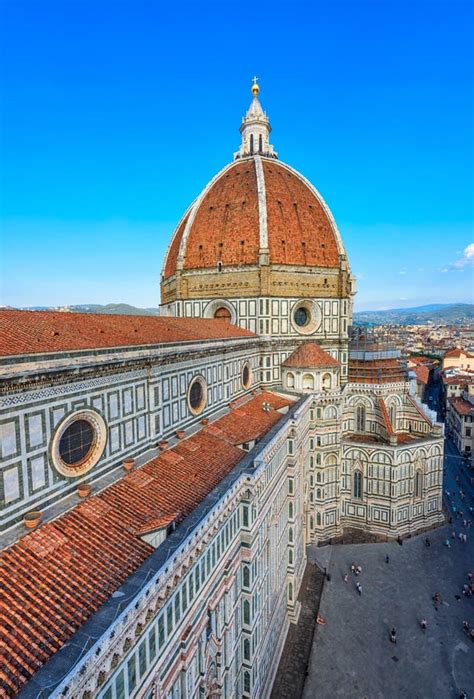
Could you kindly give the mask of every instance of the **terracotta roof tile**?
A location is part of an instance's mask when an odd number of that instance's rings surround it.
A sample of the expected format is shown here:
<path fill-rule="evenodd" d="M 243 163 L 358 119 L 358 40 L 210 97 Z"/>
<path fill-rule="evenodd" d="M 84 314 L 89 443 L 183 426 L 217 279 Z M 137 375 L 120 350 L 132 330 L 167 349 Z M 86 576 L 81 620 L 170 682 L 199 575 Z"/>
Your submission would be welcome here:
<path fill-rule="evenodd" d="M 0 634 L 0 697 L 14 696 L 28 680 L 74 633 L 146 559 L 154 549 L 140 538 L 140 534 L 177 519 L 182 521 L 244 456 L 244 452 L 234 445 L 262 437 L 282 416 L 278 411 L 292 402 L 272 393 L 263 393 L 147 463 L 53 521 L 28 534 L 0 554 L 1 579 Z M 263 402 L 273 407 L 269 412 L 263 410 Z"/>
<path fill-rule="evenodd" d="M 474 415 L 474 405 L 468 401 L 460 397 L 452 397 L 448 399 L 450 403 L 458 414 L 462 416 Z"/>
<path fill-rule="evenodd" d="M 309 368 L 328 367 L 337 367 L 341 364 L 316 343 L 310 341 L 302 343 L 282 364 L 282 366 L 289 367 Z"/>
<path fill-rule="evenodd" d="M 416 375 L 417 381 L 421 382 L 419 383 L 427 384 L 429 380 L 430 369 L 429 367 L 424 365 L 419 365 L 421 366 L 415 366 L 413 370 Z"/>
<path fill-rule="evenodd" d="M 268 237 L 271 263 L 325 267 L 337 267 L 339 263 L 339 255 L 334 231 L 326 213 L 321 204 L 310 188 L 296 175 L 275 162 L 263 161 L 267 205 Z"/>
<path fill-rule="evenodd" d="M 178 342 L 247 337 L 254 337 L 253 333 L 232 325 L 224 320 L 188 318 L 71 313 L 67 312 L 8 310 L 0 310 L 0 356 L 43 353 L 100 348 L 149 345 Z"/>
<path fill-rule="evenodd" d="M 259 243 L 259 216 L 255 165 L 253 160 L 247 160 L 234 165 L 219 177 L 209 190 L 198 208 L 188 236 L 185 253 L 184 269 L 216 267 L 219 260 L 225 265 L 256 264 L 258 259 Z"/>
<path fill-rule="evenodd" d="M 195 208 L 191 207 L 190 215 L 196 214 L 190 225 L 184 252 L 184 270 L 216 268 L 219 260 L 225 265 L 257 265 L 260 242 L 259 208 L 255 162 L 252 157 L 243 161 L 237 161 L 218 175 L 203 198 L 196 201 Z M 335 233 L 330 220 L 319 199 L 303 179 L 279 162 L 262 159 L 267 213 L 267 229 L 270 264 L 284 264 L 333 268 L 339 266 L 339 255 Z M 166 259 L 163 274 L 164 280 L 175 273 L 179 249 L 185 225 L 183 220 L 175 231 Z"/>

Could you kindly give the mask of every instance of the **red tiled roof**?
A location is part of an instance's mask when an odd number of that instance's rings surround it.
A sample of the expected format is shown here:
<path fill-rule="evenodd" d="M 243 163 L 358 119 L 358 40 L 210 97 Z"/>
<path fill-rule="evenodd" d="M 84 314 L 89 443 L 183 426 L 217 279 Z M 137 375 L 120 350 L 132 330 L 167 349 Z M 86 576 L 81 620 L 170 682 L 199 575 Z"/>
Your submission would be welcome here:
<path fill-rule="evenodd" d="M 169 250 L 165 262 L 163 273 L 166 279 L 176 273 L 176 267 L 179 250 L 182 238 L 189 215 L 189 211 L 183 218 L 178 228 L 171 241 Z"/>
<path fill-rule="evenodd" d="M 257 265 L 260 239 L 259 203 L 255 161 L 253 157 L 242 161 L 237 161 L 218 175 L 202 199 L 197 200 L 189 216 L 196 214 L 189 228 L 184 253 L 183 269 L 216 268 L 219 260 L 225 265 Z M 331 222 L 319 199 L 303 179 L 280 163 L 262 159 L 266 200 L 268 244 L 271 264 L 280 264 L 328 267 L 338 267 L 339 255 L 335 233 Z M 174 234 L 165 263 L 163 273 L 164 280 L 175 273 L 177 258 L 185 224 L 181 222 Z"/>
<path fill-rule="evenodd" d="M 470 354 L 470 353 L 463 350 L 461 348 L 455 347 L 445 352 L 444 357 L 445 358 L 459 358 L 465 356 L 463 357 L 470 358 L 474 358 L 474 355 Z"/>
<path fill-rule="evenodd" d="M 88 314 L 65 312 L 42 311 L 0 310 L 0 356 L 43 353 L 76 350 L 144 345 L 226 338 L 255 337 L 254 333 L 232 325 L 225 320 L 208 319 L 98 314 Z"/>
<path fill-rule="evenodd" d="M 303 180 L 276 162 L 263 160 L 263 166 L 266 189 L 268 236 L 271 263 L 326 267 L 337 267 L 339 262 L 338 248 L 333 228 L 319 200 Z"/>
<path fill-rule="evenodd" d="M 413 368 L 413 372 L 414 371 L 416 375 L 417 381 L 421 382 L 419 383 L 427 384 L 429 380 L 430 369 L 429 367 L 424 365 L 420 365 Z"/>
<path fill-rule="evenodd" d="M 140 538 L 140 534 L 173 519 L 183 520 L 245 455 L 235 444 L 261 437 L 282 417 L 278 410 L 291 402 L 271 393 L 261 393 L 244 405 L 166 451 L 143 466 L 61 516 L 25 536 L 0 554 L 2 602 L 0 609 L 0 697 L 14 696 L 32 676 L 149 556 L 154 549 Z M 264 401 L 272 406 L 270 412 L 263 411 Z"/>
<path fill-rule="evenodd" d="M 335 367 L 340 366 L 340 363 L 324 350 L 315 342 L 308 341 L 300 345 L 282 364 L 282 366 L 300 368 Z"/>
<path fill-rule="evenodd" d="M 460 397 L 450 397 L 449 401 L 457 413 L 462 416 L 474 415 L 474 406 L 468 401 Z"/>

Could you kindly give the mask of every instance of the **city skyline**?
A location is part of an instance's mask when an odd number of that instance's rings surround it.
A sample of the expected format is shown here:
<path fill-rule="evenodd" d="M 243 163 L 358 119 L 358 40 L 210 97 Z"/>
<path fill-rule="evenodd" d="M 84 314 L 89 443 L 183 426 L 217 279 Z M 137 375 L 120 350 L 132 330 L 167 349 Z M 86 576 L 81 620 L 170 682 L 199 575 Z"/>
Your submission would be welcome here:
<path fill-rule="evenodd" d="M 119 3 L 112 16 L 106 3 L 97 8 L 87 1 L 73 8 L 50 2 L 38 14 L 28 2 L 4 7 L 4 91 L 5 95 L 3 153 L 3 275 L 2 304 L 20 306 L 126 302 L 138 306 L 159 305 L 159 272 L 168 240 L 184 211 L 205 184 L 231 158 L 238 145 L 240 120 L 250 103 L 250 77 L 260 76 L 261 102 L 273 125 L 272 140 L 281 160 L 297 168 L 316 185 L 336 217 L 358 285 L 354 310 L 417 306 L 428 302 L 471 302 L 474 253 L 472 225 L 472 166 L 466 144 L 472 144 L 472 78 L 469 65 L 471 8 L 466 3 L 427 5 L 337 2 L 328 7 L 298 3 L 284 17 L 271 14 L 267 3 L 257 4 L 271 31 L 246 34 L 246 14 L 231 4 L 223 15 L 212 2 L 199 9 L 189 6 L 184 17 L 144 3 Z M 175 39 L 179 34 L 185 42 L 185 52 Z"/>

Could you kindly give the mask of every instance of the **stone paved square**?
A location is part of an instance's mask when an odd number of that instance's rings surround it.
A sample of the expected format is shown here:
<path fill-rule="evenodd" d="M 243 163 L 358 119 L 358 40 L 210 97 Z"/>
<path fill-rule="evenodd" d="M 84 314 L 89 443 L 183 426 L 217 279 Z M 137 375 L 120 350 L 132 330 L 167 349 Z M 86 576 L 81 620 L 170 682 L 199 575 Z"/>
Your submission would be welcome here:
<path fill-rule="evenodd" d="M 319 613 L 326 619 L 326 626 L 316 626 L 303 699 L 398 699 L 403 696 L 412 699 L 458 699 L 460 692 L 465 691 L 470 699 L 474 696 L 474 645 L 462 630 L 463 619 L 474 625 L 474 597 L 457 599 L 470 571 L 474 570 L 474 527 L 464 528 L 460 519 L 454 518 L 452 527 L 448 525 L 427 534 L 432 545 L 425 547 L 425 534 L 404 541 L 402 546 L 396 543 L 329 546 L 309 551 L 309 558 L 327 567 L 332 579 L 324 584 Z M 460 543 L 456 537 L 449 549 L 443 543 L 453 530 L 467 532 L 467 544 Z M 349 573 L 348 584 L 342 579 L 353 561 L 362 567 L 362 574 L 357 578 Z M 436 612 L 431 597 L 437 591 L 441 594 L 442 602 Z M 460 490 L 451 473 L 446 480 L 446 488 Z M 390 629 L 395 626 L 397 634 L 396 646 L 389 641 Z M 424 617 L 429 623 L 425 633 L 421 630 L 420 621 Z M 358 594 L 355 585 L 356 579 L 362 584 L 362 595 Z M 457 494 L 455 502 L 457 506 L 466 507 Z M 389 554 L 389 563 L 384 562 Z"/>

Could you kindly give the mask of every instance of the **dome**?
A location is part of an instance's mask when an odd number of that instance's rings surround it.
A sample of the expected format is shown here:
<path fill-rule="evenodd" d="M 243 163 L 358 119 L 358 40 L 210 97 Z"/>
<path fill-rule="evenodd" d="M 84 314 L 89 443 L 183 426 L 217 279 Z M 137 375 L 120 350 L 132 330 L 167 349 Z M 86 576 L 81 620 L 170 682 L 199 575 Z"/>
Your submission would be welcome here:
<path fill-rule="evenodd" d="M 163 270 L 163 280 L 168 279 L 179 270 L 214 270 L 230 267 L 254 266 L 260 263 L 260 252 L 268 253 L 268 264 L 328 268 L 338 268 L 341 256 L 346 255 L 334 220 L 322 197 L 304 177 L 292 168 L 274 159 L 255 155 L 234 161 L 220 172 L 208 185 L 188 210 L 176 229 L 168 249 Z"/>

